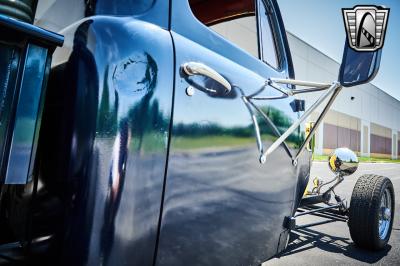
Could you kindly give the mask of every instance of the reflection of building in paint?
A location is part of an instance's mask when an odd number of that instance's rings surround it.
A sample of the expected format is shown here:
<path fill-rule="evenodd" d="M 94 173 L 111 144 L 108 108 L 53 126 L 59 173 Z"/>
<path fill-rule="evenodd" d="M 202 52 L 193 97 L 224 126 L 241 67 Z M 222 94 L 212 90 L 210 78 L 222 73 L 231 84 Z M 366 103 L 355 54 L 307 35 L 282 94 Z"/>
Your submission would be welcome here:
<path fill-rule="evenodd" d="M 330 154 L 334 148 L 345 146 L 350 148 L 359 154 L 365 156 L 395 158 L 400 158 L 400 102 L 372 84 L 366 84 L 350 88 L 344 88 L 336 100 L 326 117 L 321 127 L 317 130 L 316 141 L 316 154 Z M 337 79 L 340 64 L 292 34 L 288 32 L 288 37 L 294 64 L 297 79 L 315 81 L 330 82 Z M 317 94 L 301 96 L 306 100 L 306 109 L 317 99 L 317 97 L 321 94 Z M 321 108 L 310 117 L 309 121 L 315 121 L 318 114 L 321 110 Z"/>

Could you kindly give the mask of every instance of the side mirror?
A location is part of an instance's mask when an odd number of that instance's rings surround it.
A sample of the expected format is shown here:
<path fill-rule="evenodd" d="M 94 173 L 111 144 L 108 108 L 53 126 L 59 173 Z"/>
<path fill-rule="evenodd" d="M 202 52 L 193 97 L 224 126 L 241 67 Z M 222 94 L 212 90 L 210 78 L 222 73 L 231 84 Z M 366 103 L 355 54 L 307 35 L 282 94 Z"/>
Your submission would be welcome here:
<path fill-rule="evenodd" d="M 339 81 L 341 85 L 345 87 L 349 87 L 361 84 L 367 83 L 373 79 L 377 73 L 379 69 L 382 48 L 376 51 L 356 51 L 349 46 L 348 41 L 346 41 L 341 65 L 339 75 Z"/>

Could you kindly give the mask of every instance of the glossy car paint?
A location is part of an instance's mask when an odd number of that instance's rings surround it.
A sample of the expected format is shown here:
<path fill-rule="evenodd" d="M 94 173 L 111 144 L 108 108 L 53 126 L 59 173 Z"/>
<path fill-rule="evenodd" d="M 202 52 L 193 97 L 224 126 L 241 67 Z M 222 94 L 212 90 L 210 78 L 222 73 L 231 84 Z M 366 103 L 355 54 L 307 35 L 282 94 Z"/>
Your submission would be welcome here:
<path fill-rule="evenodd" d="M 284 217 L 292 214 L 296 203 L 297 181 L 306 179 L 309 173 L 309 152 L 304 153 L 297 166 L 293 166 L 290 158 L 282 146 L 269 157 L 264 165 L 259 163 L 259 155 L 256 145 L 250 116 L 241 98 L 242 92 L 246 95 L 253 93 L 270 77 L 288 77 L 291 64 L 287 50 L 280 51 L 284 56 L 284 63 L 281 70 L 276 70 L 228 42 L 198 21 L 191 12 L 187 0 L 172 1 L 171 28 L 176 54 L 173 122 L 164 200 L 157 257 L 157 265 L 258 265 L 272 256 L 285 247 L 288 235 L 283 225 Z M 181 64 L 194 61 L 202 63 L 217 71 L 234 85 L 232 92 L 226 95 L 222 94 L 213 95 L 200 89 L 204 87 L 219 88 L 211 79 L 186 77 L 180 69 Z M 286 121 L 293 121 L 299 115 L 291 110 L 290 103 L 294 98 L 256 103 L 263 108 L 270 108 L 270 115 L 273 111 Z M 264 145 L 268 146 L 276 136 L 267 133 L 269 128 L 262 126 Z M 190 98 L 184 91 L 190 84 L 198 88 Z M 293 143 L 288 143 L 294 153 L 303 138 L 299 138 Z M 280 22 L 279 34 L 285 32 Z M 291 124 L 284 124 L 279 130 L 283 130 Z M 277 93 L 269 89 L 269 95 Z M 259 12 L 260 16 L 265 16 L 265 12 Z M 279 38 L 286 39 L 283 33 Z M 300 131 L 298 137 L 305 133 Z M 274 17 L 278 23 L 280 18 Z"/>
<path fill-rule="evenodd" d="M 49 265 L 152 265 L 155 251 L 167 152 L 173 93 L 173 51 L 170 33 L 161 27 L 168 26 L 168 7 L 165 1 L 152 1 L 151 10 L 147 9 L 134 17 L 95 16 L 79 21 L 62 32 L 66 39 L 64 47 L 56 51 L 48 88 L 41 139 L 42 157 L 40 181 L 41 187 L 38 192 L 38 204 L 51 206 L 54 214 L 46 224 L 56 232 L 51 241 Z M 161 22 L 160 26 L 146 21 Z M 44 226 L 37 221 L 36 227 Z"/>
<path fill-rule="evenodd" d="M 139 2 L 129 1 L 114 2 L 107 13 L 107 2 L 89 0 L 86 13 L 91 16 L 75 23 L 62 31 L 66 38 L 64 47 L 56 51 L 48 88 L 41 138 L 41 164 L 37 208 L 48 218 L 33 222 L 36 233 L 40 230 L 54 232 L 50 243 L 49 264 L 82 265 L 255 265 L 272 256 L 285 246 L 288 233 L 283 226 L 283 218 L 293 213 L 296 203 L 297 183 L 302 184 L 309 172 L 309 152 L 301 157 L 297 166 L 293 166 L 289 157 L 281 146 L 264 165 L 260 165 L 249 113 L 240 98 L 241 94 L 237 87 L 228 95 L 209 95 L 199 90 L 190 98 L 184 92 L 189 84 L 217 87 L 213 81 L 201 78 L 187 79 L 180 71 L 180 64 L 190 61 L 203 62 L 216 70 L 247 94 L 254 92 L 269 77 L 293 77 L 292 65 L 282 22 L 274 2 L 283 50 L 284 62 L 281 70 L 277 71 L 229 43 L 197 21 L 191 13 L 187 0 L 158 1 L 143 1 L 143 10 L 129 17 L 124 13 L 117 17 L 124 4 L 141 6 Z M 291 98 L 259 104 L 289 122 L 299 117 L 290 107 Z M 270 134 L 265 125 L 264 144 L 269 145 L 276 136 Z M 289 143 L 293 153 L 299 145 L 298 140 Z M 304 134 L 300 128 L 297 136 Z"/>

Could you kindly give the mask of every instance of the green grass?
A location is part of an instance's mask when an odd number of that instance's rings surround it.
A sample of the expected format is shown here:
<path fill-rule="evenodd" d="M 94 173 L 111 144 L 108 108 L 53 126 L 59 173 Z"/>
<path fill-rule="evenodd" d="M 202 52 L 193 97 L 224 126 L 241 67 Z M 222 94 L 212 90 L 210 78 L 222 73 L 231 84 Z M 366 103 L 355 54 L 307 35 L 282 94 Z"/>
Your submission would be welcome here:
<path fill-rule="evenodd" d="M 359 161 L 362 162 L 382 163 L 400 163 L 400 159 L 392 160 L 393 159 L 382 158 L 364 157 L 359 157 Z M 313 158 L 314 161 L 328 161 L 328 156 L 326 155 L 314 155 Z"/>
<path fill-rule="evenodd" d="M 203 137 L 178 137 L 172 138 L 173 143 L 172 144 L 174 148 L 182 150 L 195 149 L 203 148 L 218 147 L 224 147 L 241 146 L 249 144 L 255 144 L 255 138 L 251 137 L 243 137 L 221 136 L 207 136 Z"/>
<path fill-rule="evenodd" d="M 207 148 L 234 147 L 244 146 L 251 145 L 256 145 L 256 138 L 252 136 L 250 137 L 238 137 L 230 135 L 209 135 L 207 136 L 192 137 L 184 136 L 177 136 L 172 138 L 172 146 L 177 149 L 182 150 L 200 149 Z M 268 146 L 271 142 L 276 140 L 276 137 L 269 135 L 262 135 L 261 137 L 263 144 Z M 285 142 L 291 147 L 295 146 L 295 144 L 290 142 Z"/>
<path fill-rule="evenodd" d="M 149 133 L 147 133 L 143 135 L 141 144 L 139 141 L 134 138 L 133 137 L 134 140 L 131 145 L 134 150 L 139 149 L 139 145 L 142 145 L 141 146 L 140 150 L 146 153 L 157 153 L 162 152 L 166 149 L 165 144 L 165 139 L 163 135 L 161 134 L 157 134 L 153 132 Z"/>

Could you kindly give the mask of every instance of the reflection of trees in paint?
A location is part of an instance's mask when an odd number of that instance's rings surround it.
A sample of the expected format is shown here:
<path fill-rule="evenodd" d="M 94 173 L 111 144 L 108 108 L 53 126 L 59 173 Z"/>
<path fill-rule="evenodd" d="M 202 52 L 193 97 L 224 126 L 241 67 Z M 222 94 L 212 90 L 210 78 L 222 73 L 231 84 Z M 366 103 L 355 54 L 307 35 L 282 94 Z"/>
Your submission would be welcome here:
<path fill-rule="evenodd" d="M 145 53 L 138 56 L 128 58 L 122 61 L 112 70 L 108 66 L 105 72 L 105 76 L 103 90 L 99 109 L 97 134 L 102 137 L 114 137 L 118 131 L 119 121 L 123 120 L 128 123 L 130 132 L 134 139 L 135 149 L 141 150 L 143 145 L 144 137 L 149 134 L 160 134 L 160 128 L 167 129 L 169 121 L 161 111 L 158 100 L 153 98 L 154 93 L 157 83 L 157 78 L 158 68 L 156 62 L 149 54 Z M 112 90 L 110 88 L 108 77 L 112 73 Z M 120 109 L 129 105 L 129 110 L 122 110 Z M 110 91 L 114 92 L 114 97 L 110 96 Z M 112 97 L 114 100 L 112 104 Z"/>
<path fill-rule="evenodd" d="M 108 78 L 111 73 L 108 66 L 105 72 L 104 85 L 101 101 L 100 101 L 97 131 L 98 136 L 111 137 L 114 139 L 114 143 L 111 161 L 108 188 L 104 211 L 104 221 L 102 226 L 101 241 L 101 251 L 105 261 L 107 262 L 113 246 L 115 226 L 115 219 L 118 212 L 125 183 L 125 178 L 128 156 L 142 152 L 146 147 L 142 145 L 147 135 L 156 135 L 156 139 L 160 139 L 159 132 L 167 128 L 169 120 L 164 117 L 160 109 L 159 102 L 153 97 L 157 84 L 158 67 L 153 58 L 149 54 L 144 53 L 123 60 L 115 66 L 112 72 L 112 88 L 115 94 L 113 106 L 110 95 L 109 78 Z M 159 147 L 165 147 L 157 143 Z M 162 135 L 161 142 L 164 139 Z M 132 141 L 134 145 L 130 144 Z"/>
<path fill-rule="evenodd" d="M 105 137 L 106 136 L 114 136 L 117 131 L 117 115 L 119 102 L 118 95 L 116 91 L 114 91 L 115 97 L 115 101 L 113 106 L 110 106 L 110 99 L 108 82 L 107 78 L 104 78 L 103 89 L 99 110 L 98 117 L 98 124 L 97 128 L 99 136 Z M 109 73 L 109 67 L 107 66 L 105 73 L 105 77 L 107 77 Z"/>
<path fill-rule="evenodd" d="M 279 131 L 282 135 L 293 123 L 293 120 L 282 111 L 276 108 L 271 106 L 268 106 L 260 109 L 268 116 L 275 126 Z M 296 148 L 297 147 L 303 142 L 305 138 L 304 134 L 302 134 L 300 130 L 298 130 L 294 132 L 287 138 L 287 142 L 294 143 Z M 265 123 L 260 123 L 260 129 L 264 134 L 273 135 L 275 135 L 274 134 L 271 128 Z M 261 120 L 260 116 L 259 118 L 259 122 Z"/>
<path fill-rule="evenodd" d="M 254 136 L 254 128 L 252 123 L 247 126 L 239 127 L 224 127 L 216 123 L 209 123 L 205 124 L 195 123 L 187 124 L 179 123 L 174 126 L 174 133 L 176 136 L 193 137 L 224 135 L 228 135 L 236 137 L 250 137 Z M 268 116 L 281 133 L 285 132 L 293 123 L 292 119 L 286 115 L 283 111 L 271 106 L 269 106 L 262 109 Z M 271 127 L 263 121 L 260 115 L 258 115 L 259 126 L 262 135 L 267 135 L 276 137 Z M 296 147 L 304 141 L 304 137 L 299 130 L 291 134 L 287 140 L 289 142 L 293 143 Z"/>
<path fill-rule="evenodd" d="M 131 132 L 134 137 L 138 140 L 138 150 L 142 150 L 143 138 L 147 133 L 151 133 L 156 129 L 162 128 L 166 129 L 169 121 L 165 118 L 160 110 L 159 104 L 157 100 L 151 100 L 154 93 L 154 90 L 157 84 L 157 76 L 158 68 L 156 63 L 154 60 L 149 54 L 145 53 L 146 59 L 146 67 L 145 74 L 142 80 L 138 81 L 137 84 L 143 86 L 147 92 L 134 107 L 129 110 L 128 114 L 128 118 L 131 124 Z M 157 131 L 152 133 L 158 133 Z M 134 126 L 135 125 L 141 125 L 139 126 Z"/>

